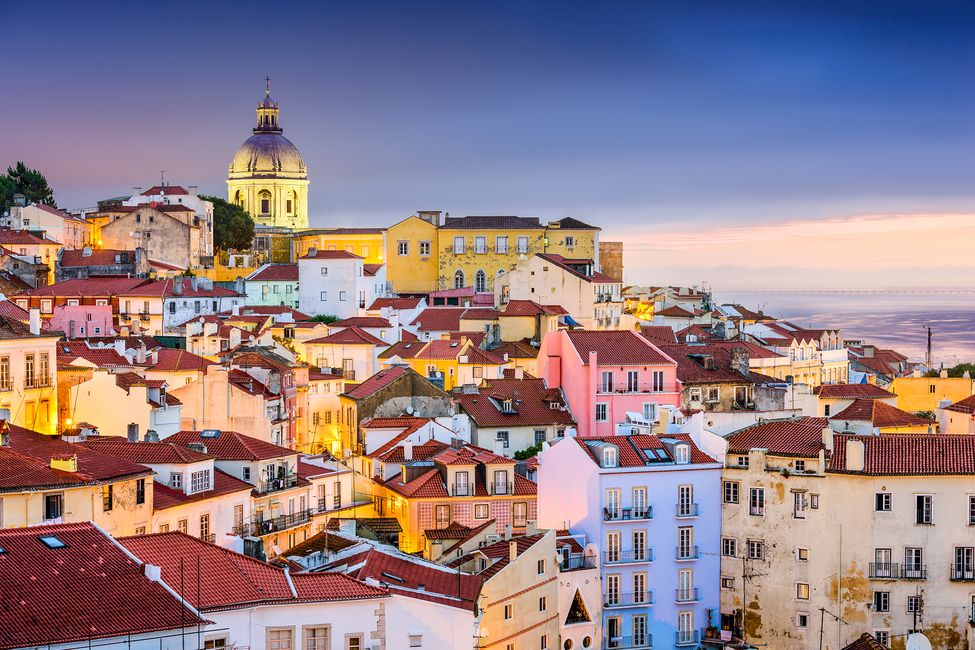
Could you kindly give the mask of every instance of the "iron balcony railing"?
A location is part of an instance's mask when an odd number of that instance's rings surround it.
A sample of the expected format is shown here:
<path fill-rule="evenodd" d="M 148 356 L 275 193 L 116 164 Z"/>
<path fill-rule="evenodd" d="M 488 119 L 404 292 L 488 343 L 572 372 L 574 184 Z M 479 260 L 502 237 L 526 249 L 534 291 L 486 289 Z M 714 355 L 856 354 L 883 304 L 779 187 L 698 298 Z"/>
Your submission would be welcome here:
<path fill-rule="evenodd" d="M 699 589 L 695 587 L 689 588 L 679 588 L 675 590 L 675 603 L 690 603 L 699 601 Z"/>
<path fill-rule="evenodd" d="M 901 579 L 910 580 L 924 580 L 927 578 L 926 565 L 918 564 L 903 564 L 901 567 L 901 571 L 900 575 Z"/>
<path fill-rule="evenodd" d="M 868 574 L 870 579 L 877 579 L 881 580 L 888 579 L 898 579 L 900 571 L 900 566 L 898 563 L 870 562 L 868 568 Z"/>
<path fill-rule="evenodd" d="M 699 547 L 695 545 L 696 546 L 679 546 L 675 547 L 675 556 L 677 560 L 694 560 L 699 559 Z"/>
<path fill-rule="evenodd" d="M 678 503 L 676 506 L 676 518 L 690 518 L 699 516 L 699 503 Z"/>
<path fill-rule="evenodd" d="M 14 385 L 13 378 L 9 376 L 0 379 L 0 392 L 8 392 L 14 390 Z"/>
<path fill-rule="evenodd" d="M 52 386 L 52 377 L 50 374 L 44 375 L 35 374 L 25 376 L 24 385 L 25 389 L 43 388 Z"/>
<path fill-rule="evenodd" d="M 265 494 L 296 487 L 298 483 L 298 474 L 292 473 L 282 476 L 262 479 L 255 488 L 260 494 Z"/>
<path fill-rule="evenodd" d="M 314 512 L 310 510 L 305 510 L 299 512 L 262 519 L 260 516 L 254 516 L 241 527 L 235 529 L 234 534 L 241 536 L 256 537 L 275 533 L 309 523 Z"/>
<path fill-rule="evenodd" d="M 949 566 L 949 576 L 951 581 L 965 581 L 970 582 L 975 581 L 975 566 L 969 565 L 954 564 Z"/>
<path fill-rule="evenodd" d="M 200 534 L 199 539 L 214 545 L 216 538 L 216 533 L 211 533 L 209 534 Z"/>
<path fill-rule="evenodd" d="M 653 513 L 652 506 L 645 506 L 637 508 L 630 507 L 624 508 L 604 508 L 604 521 L 648 520 L 653 518 Z"/>
<path fill-rule="evenodd" d="M 646 591 L 644 592 L 622 593 L 606 593 L 603 598 L 604 608 L 618 608 L 627 607 L 648 606 L 654 603 L 652 591 Z"/>
<path fill-rule="evenodd" d="M 603 560 L 604 564 L 621 564 L 636 563 L 653 562 L 654 556 L 652 547 L 644 549 L 623 551 L 605 551 L 603 554 Z"/>
<path fill-rule="evenodd" d="M 595 568 L 596 564 L 595 560 L 595 556 L 590 555 L 588 556 L 576 554 L 565 557 L 564 555 L 559 564 L 560 571 L 565 571 L 583 569 L 590 569 Z"/>
<path fill-rule="evenodd" d="M 652 637 L 649 633 L 644 635 L 609 637 L 604 640 L 603 647 L 604 650 L 622 650 L 635 649 L 652 648 Z"/>
<path fill-rule="evenodd" d="M 653 385 L 652 383 L 638 382 L 634 384 L 628 384 L 627 382 L 608 384 L 600 382 L 595 385 L 597 394 L 640 394 L 663 393 L 673 393 L 678 392 L 677 384 L 667 384 Z"/>
<path fill-rule="evenodd" d="M 700 643 L 700 630 L 679 630 L 675 632 L 675 645 L 679 647 L 689 646 L 693 646 Z"/>

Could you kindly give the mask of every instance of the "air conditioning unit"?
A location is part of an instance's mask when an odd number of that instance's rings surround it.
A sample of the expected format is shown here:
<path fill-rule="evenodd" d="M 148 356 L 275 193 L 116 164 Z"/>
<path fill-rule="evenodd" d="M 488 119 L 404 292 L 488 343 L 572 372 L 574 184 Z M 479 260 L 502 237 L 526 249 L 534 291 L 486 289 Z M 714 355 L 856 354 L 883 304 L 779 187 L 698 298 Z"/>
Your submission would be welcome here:
<path fill-rule="evenodd" d="M 497 534 L 487 534 L 486 537 L 486 542 L 490 544 L 490 543 L 494 543 L 500 541 L 501 537 Z"/>

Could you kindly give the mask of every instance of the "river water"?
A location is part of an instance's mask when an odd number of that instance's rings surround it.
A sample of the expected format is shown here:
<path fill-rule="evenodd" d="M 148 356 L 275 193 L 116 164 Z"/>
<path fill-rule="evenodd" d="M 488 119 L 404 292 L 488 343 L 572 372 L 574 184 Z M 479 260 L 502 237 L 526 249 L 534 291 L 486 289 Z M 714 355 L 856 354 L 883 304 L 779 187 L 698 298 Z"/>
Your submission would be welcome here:
<path fill-rule="evenodd" d="M 961 362 L 975 362 L 975 293 L 959 294 L 883 293 L 874 294 L 836 293 L 785 294 L 755 291 L 714 292 L 717 303 L 739 303 L 751 309 L 762 308 L 765 313 L 795 322 L 801 326 L 842 328 L 843 338 L 862 338 L 879 346 L 893 348 L 909 356 L 911 360 L 924 361 L 928 325 L 932 330 L 933 361 L 948 366 Z"/>

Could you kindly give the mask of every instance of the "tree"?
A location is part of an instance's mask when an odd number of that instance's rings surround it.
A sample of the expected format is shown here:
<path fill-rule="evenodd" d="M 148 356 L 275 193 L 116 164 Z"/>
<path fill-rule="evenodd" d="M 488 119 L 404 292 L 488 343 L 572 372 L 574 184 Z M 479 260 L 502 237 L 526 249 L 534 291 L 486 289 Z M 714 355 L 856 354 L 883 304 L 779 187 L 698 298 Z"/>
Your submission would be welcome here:
<path fill-rule="evenodd" d="M 339 320 L 339 319 L 336 315 L 326 314 L 319 314 L 311 317 L 311 321 L 320 322 L 318 323 L 330 324 Z"/>
<path fill-rule="evenodd" d="M 953 378 L 958 378 L 963 377 L 965 372 L 968 372 L 971 377 L 975 377 L 975 363 L 961 363 L 947 370 L 948 377 Z M 928 377 L 937 377 L 941 374 L 939 370 L 929 370 L 925 376 Z"/>
<path fill-rule="evenodd" d="M 27 203 L 42 203 L 53 207 L 57 207 L 53 194 L 46 178 L 40 171 L 27 167 L 22 161 L 18 161 L 15 167 L 8 167 L 6 176 L 0 176 L 0 191 L 2 191 L 2 204 L 13 203 L 13 195 L 19 193 L 25 195 Z"/>
<path fill-rule="evenodd" d="M 251 215 L 239 206 L 217 197 L 200 195 L 201 199 L 212 202 L 214 207 L 214 244 L 216 248 L 223 250 L 250 250 L 254 236 L 254 221 Z"/>

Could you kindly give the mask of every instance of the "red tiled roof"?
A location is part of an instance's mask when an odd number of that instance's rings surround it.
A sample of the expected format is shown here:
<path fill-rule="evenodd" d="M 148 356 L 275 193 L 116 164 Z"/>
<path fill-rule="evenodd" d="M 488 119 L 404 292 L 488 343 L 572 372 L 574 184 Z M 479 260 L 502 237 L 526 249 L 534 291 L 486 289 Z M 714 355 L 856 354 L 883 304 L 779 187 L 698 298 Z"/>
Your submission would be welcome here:
<path fill-rule="evenodd" d="M 856 399 L 851 404 L 841 411 L 830 417 L 830 420 L 841 421 L 866 421 L 871 422 L 872 426 L 881 428 L 911 426 L 927 426 L 933 424 L 932 421 L 902 410 L 877 399 Z"/>
<path fill-rule="evenodd" d="M 6 228 L 0 228 L 0 244 L 5 246 L 12 245 L 53 245 L 60 246 L 61 244 L 45 237 L 44 238 L 38 237 L 26 230 L 17 230 Z"/>
<path fill-rule="evenodd" d="M 388 596 L 388 591 L 379 587 L 370 586 L 343 573 L 317 572 L 310 573 L 300 573 L 292 575 L 291 579 L 300 600 L 305 601 L 343 601 L 382 597 Z"/>
<path fill-rule="evenodd" d="M 416 326 L 423 331 L 455 331 L 460 330 L 460 321 L 462 314 L 468 309 L 462 307 L 458 308 L 454 307 L 437 307 L 435 308 L 428 308 L 424 310 L 415 318 L 411 324 Z"/>
<path fill-rule="evenodd" d="M 951 411 L 970 414 L 975 413 L 975 395 L 968 397 L 946 407 L 946 409 Z"/>
<path fill-rule="evenodd" d="M 673 457 L 661 438 L 655 435 L 639 434 L 640 435 L 593 436 L 572 438 L 595 462 L 599 463 L 600 459 L 590 443 L 612 444 L 618 448 L 617 462 L 620 467 L 640 467 L 651 466 L 656 462 L 671 462 Z M 688 434 L 668 434 L 662 439 L 673 439 L 688 443 L 691 451 L 690 460 L 692 464 L 709 464 L 719 462 L 698 448 Z M 664 450 L 669 460 L 663 461 L 647 453 L 648 450 Z"/>
<path fill-rule="evenodd" d="M 887 646 L 882 644 L 871 635 L 867 633 L 862 633 L 860 637 L 859 637 L 850 644 L 844 647 L 843 650 L 887 650 Z"/>
<path fill-rule="evenodd" d="M 246 280 L 253 281 L 262 281 L 266 282 L 277 281 L 283 281 L 298 282 L 298 264 L 268 264 L 258 269 L 246 278 Z"/>
<path fill-rule="evenodd" d="M 568 408 L 560 389 L 546 387 L 543 379 L 529 378 L 524 379 L 504 378 L 504 379 L 485 379 L 477 394 L 463 393 L 456 395 L 457 402 L 466 413 L 481 427 L 518 426 L 530 426 L 547 424 L 570 425 L 576 423 Z M 501 410 L 502 401 L 513 398 L 514 413 L 506 413 Z M 552 404 L 559 405 L 565 408 L 552 408 Z"/>
<path fill-rule="evenodd" d="M 154 201 L 131 206 L 119 206 L 103 211 L 106 213 L 131 213 L 141 209 L 147 208 L 156 210 L 163 213 L 176 212 L 194 212 L 191 208 L 182 204 L 170 204 Z"/>
<path fill-rule="evenodd" d="M 521 341 L 504 342 L 490 351 L 503 358 L 505 354 L 510 359 L 536 359 L 540 349 L 532 345 L 525 340 Z"/>
<path fill-rule="evenodd" d="M 384 482 L 376 480 L 381 484 L 407 498 L 422 498 L 447 499 L 451 498 L 443 482 L 437 469 L 432 469 L 407 483 L 402 483 L 402 474 L 397 474 Z M 518 474 L 514 474 L 514 496 L 534 496 L 537 492 L 537 485 L 530 480 Z M 475 475 L 474 488 L 474 497 L 488 497 L 489 493 L 483 479 Z M 514 459 L 507 459 L 509 463 L 514 463 Z"/>
<path fill-rule="evenodd" d="M 571 263 L 577 263 L 581 260 L 572 260 L 556 254 L 548 254 L 536 253 L 537 256 L 555 265 L 578 278 L 585 280 L 591 283 L 595 282 L 609 284 L 621 284 L 621 280 L 609 276 L 598 271 L 594 271 L 588 276 L 576 270 L 569 265 Z M 591 260 L 584 260 L 588 262 Z"/>
<path fill-rule="evenodd" d="M 472 529 L 454 521 L 444 528 L 438 529 L 424 529 L 424 536 L 429 540 L 456 540 L 468 537 Z"/>
<path fill-rule="evenodd" d="M 753 383 L 768 380 L 766 376 L 749 372 L 748 377 L 731 368 L 731 351 L 737 347 L 745 348 L 742 346 L 675 345 L 674 345 L 659 345 L 660 349 L 676 361 L 678 365 L 677 374 L 680 381 L 686 384 L 735 383 Z M 704 368 L 705 358 L 711 358 L 712 368 Z"/>
<path fill-rule="evenodd" d="M 828 422 L 826 418 L 803 417 L 795 419 L 771 420 L 738 430 L 727 437 L 729 453 L 745 454 L 752 449 L 758 448 L 767 449 L 769 454 L 780 456 L 792 456 L 808 458 L 816 458 L 823 447 L 822 432 Z"/>
<path fill-rule="evenodd" d="M 656 345 L 667 344 L 674 344 L 678 342 L 673 328 L 668 326 L 646 325 L 640 325 L 640 331 L 641 335 L 648 340 Z"/>
<path fill-rule="evenodd" d="M 135 264 L 135 252 L 121 249 L 88 249 L 89 254 L 85 256 L 85 249 L 63 249 L 57 264 L 63 268 L 112 265 L 123 264 Z M 116 255 L 126 255 L 126 261 L 116 261 Z"/>
<path fill-rule="evenodd" d="M 381 370 L 361 383 L 350 389 L 346 390 L 345 395 L 353 399 L 359 400 L 370 396 L 389 385 L 406 374 L 408 370 L 401 366 Z"/>
<path fill-rule="evenodd" d="M 870 357 L 861 356 L 863 357 L 851 357 L 850 361 L 868 368 L 872 372 L 891 377 L 896 376 L 897 370 L 891 366 L 884 360 L 878 356 Z"/>
<path fill-rule="evenodd" d="M 297 472 L 300 477 L 305 479 L 318 478 L 324 476 L 335 474 L 336 470 L 323 466 L 306 462 L 299 459 L 297 466 Z"/>
<path fill-rule="evenodd" d="M 23 322 L 29 322 L 29 312 L 20 307 L 15 303 L 10 300 L 0 300 L 0 317 L 8 318 Z"/>
<path fill-rule="evenodd" d="M 153 488 L 153 510 L 157 511 L 218 497 L 239 492 L 251 492 L 254 486 L 222 471 L 215 469 L 213 475 L 213 484 L 211 489 L 187 495 L 183 490 L 176 490 L 159 482 L 155 482 Z"/>
<path fill-rule="evenodd" d="M 374 264 L 364 263 L 363 266 L 363 271 L 364 275 L 369 276 L 375 276 L 378 271 L 383 268 L 384 264 Z"/>
<path fill-rule="evenodd" d="M 314 344 L 355 345 L 389 346 L 388 343 L 356 326 L 351 326 L 340 330 L 326 336 L 305 341 L 305 345 Z"/>
<path fill-rule="evenodd" d="M 485 308 L 467 308 L 461 315 L 460 320 L 486 320 L 493 321 L 499 319 L 499 311 L 493 308 Z"/>
<path fill-rule="evenodd" d="M 210 288 L 204 288 L 202 283 L 197 283 L 197 288 L 193 289 L 191 279 L 185 278 L 168 278 L 160 280 L 152 281 L 136 286 L 120 293 L 130 296 L 149 296 L 170 298 L 175 297 L 225 297 L 242 296 L 235 291 L 215 285 Z M 174 288 L 177 282 L 181 282 L 181 290 L 178 294 Z"/>
<path fill-rule="evenodd" d="M 177 372 L 195 370 L 204 370 L 207 366 L 215 365 L 215 362 L 182 349 L 168 348 L 159 348 L 156 350 L 157 360 L 153 364 L 151 355 L 147 355 L 146 361 L 141 364 L 135 364 L 154 371 L 165 372 Z"/>
<path fill-rule="evenodd" d="M 821 399 L 883 399 L 895 397 L 895 394 L 881 387 L 874 384 L 824 384 L 814 388 L 813 392 Z"/>
<path fill-rule="evenodd" d="M 379 354 L 379 358 L 385 359 L 397 356 L 403 359 L 409 359 L 417 357 L 421 350 L 423 350 L 426 344 L 413 339 L 412 341 L 400 341 L 395 343 Z"/>
<path fill-rule="evenodd" d="M 530 217 L 506 216 L 481 216 L 447 217 L 440 229 L 474 229 L 497 230 L 540 229 L 544 228 L 537 217 Z"/>
<path fill-rule="evenodd" d="M 213 458 L 212 456 L 167 441 L 157 442 L 130 442 L 124 438 L 108 437 L 101 439 L 97 437 L 91 437 L 85 442 L 84 446 L 109 455 L 142 464 L 185 464 L 197 462 Z"/>
<path fill-rule="evenodd" d="M 220 460 L 240 460 L 247 461 L 262 460 L 287 456 L 296 455 L 296 451 L 232 431 L 220 431 L 216 437 L 203 437 L 201 431 L 180 431 L 166 438 L 167 441 L 186 446 L 192 443 L 201 443 L 205 445 L 206 453 Z"/>
<path fill-rule="evenodd" d="M 93 640 L 169 630 L 208 623 L 188 609 L 162 585 L 147 578 L 138 564 L 113 540 L 89 522 L 0 530 L 0 545 L 5 551 L 0 562 L 0 630 L 0 649 L 68 644 L 81 645 Z M 38 538 L 43 535 L 55 536 L 66 544 L 60 548 L 49 548 Z"/>
<path fill-rule="evenodd" d="M 350 327 L 369 328 L 392 328 L 391 324 L 387 319 L 376 316 L 362 316 L 358 317 L 352 317 L 333 322 L 329 324 L 329 328 L 346 328 Z"/>
<path fill-rule="evenodd" d="M 26 294 L 32 296 L 47 296 L 70 297 L 97 296 L 102 297 L 113 295 L 120 295 L 144 284 L 153 284 L 152 280 L 119 276 L 107 276 L 105 277 L 91 277 L 83 279 L 71 279 L 31 290 Z"/>
<path fill-rule="evenodd" d="M 666 356 L 660 349 L 635 332 L 626 330 L 566 330 L 565 334 L 579 354 L 584 365 L 588 365 L 590 352 L 595 351 L 598 356 L 597 361 L 598 365 L 675 365 L 674 361 Z"/>
<path fill-rule="evenodd" d="M 419 298 L 377 298 L 368 309 L 369 311 L 378 310 L 387 307 L 398 310 L 408 310 L 417 308 L 423 299 Z"/>
<path fill-rule="evenodd" d="M 410 435 L 432 421 L 428 418 L 410 417 L 399 417 L 395 418 L 369 418 L 360 424 L 361 429 L 401 429 L 401 431 L 384 444 L 366 454 L 370 458 L 381 456 L 396 447 Z"/>
<path fill-rule="evenodd" d="M 568 313 L 562 306 L 556 306 L 542 305 L 530 300 L 510 300 L 500 314 L 501 317 L 525 317 L 536 316 L 544 314 L 549 315 L 564 315 Z"/>
<path fill-rule="evenodd" d="M 246 305 L 239 308 L 240 315 L 279 315 L 290 314 L 293 321 L 311 321 L 311 316 L 290 307 L 278 305 Z M 232 315 L 232 311 L 225 311 L 220 314 L 228 316 Z M 286 322 L 278 320 L 278 324 L 283 324 Z"/>
<path fill-rule="evenodd" d="M 79 358 L 87 360 L 99 367 L 108 368 L 125 368 L 133 365 L 127 358 L 118 353 L 114 347 L 90 348 L 85 340 L 71 340 L 69 341 L 59 341 L 56 345 L 57 355 L 59 363 L 69 363 Z"/>
<path fill-rule="evenodd" d="M 137 477 L 151 475 L 152 470 L 142 465 L 81 445 L 66 442 L 57 437 L 43 434 L 9 424 L 10 438 L 10 449 L 20 454 L 32 457 L 46 464 L 55 456 L 77 456 L 78 476 L 87 481 L 96 481 L 111 480 L 126 477 Z"/>
<path fill-rule="evenodd" d="M 379 449 L 368 455 L 385 463 L 401 463 L 406 461 L 404 447 L 398 444 L 402 440 L 397 440 L 392 444 L 383 446 L 385 450 Z M 428 460 L 435 455 L 450 445 L 436 440 L 430 440 L 422 444 L 413 446 L 412 455 L 411 460 Z"/>
<path fill-rule="evenodd" d="M 834 450 L 828 466 L 828 472 L 882 476 L 975 475 L 975 435 L 920 434 L 885 434 L 864 436 L 837 434 L 834 438 Z M 846 445 L 848 440 L 860 440 L 864 445 L 864 469 L 860 471 L 846 469 Z"/>
<path fill-rule="evenodd" d="M 90 483 L 88 479 L 75 473 L 50 468 L 50 462 L 19 453 L 4 447 L 0 447 L 0 492 L 34 490 L 46 488 L 61 488 L 71 486 L 84 485 Z"/>
<path fill-rule="evenodd" d="M 300 259 L 347 259 L 351 260 L 362 259 L 362 257 L 347 251 L 315 249 L 315 254 L 311 255 L 311 248 L 305 255 L 300 256 Z"/>
<path fill-rule="evenodd" d="M 497 574 L 510 563 L 510 543 L 515 542 L 518 556 L 522 555 L 543 538 L 545 533 L 540 533 L 532 536 L 519 536 L 495 542 L 482 546 L 468 554 L 449 563 L 453 567 L 459 566 L 480 555 L 485 556 L 492 560 L 484 570 L 478 571 L 477 576 L 485 580 Z"/>
<path fill-rule="evenodd" d="M 664 309 L 654 311 L 654 317 L 658 316 L 676 318 L 693 318 L 695 314 L 678 306 L 672 306 Z"/>
<path fill-rule="evenodd" d="M 157 185 L 152 187 L 141 193 L 144 196 L 151 196 L 164 194 L 169 196 L 178 195 L 188 195 L 189 193 L 186 189 L 181 186 L 175 185 L 165 185 L 161 186 Z"/>

